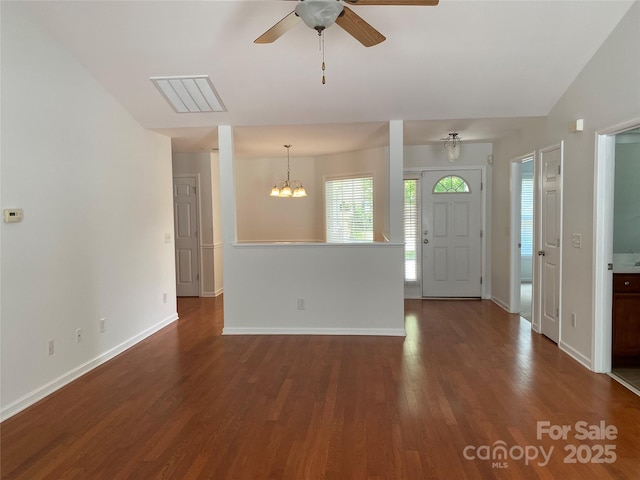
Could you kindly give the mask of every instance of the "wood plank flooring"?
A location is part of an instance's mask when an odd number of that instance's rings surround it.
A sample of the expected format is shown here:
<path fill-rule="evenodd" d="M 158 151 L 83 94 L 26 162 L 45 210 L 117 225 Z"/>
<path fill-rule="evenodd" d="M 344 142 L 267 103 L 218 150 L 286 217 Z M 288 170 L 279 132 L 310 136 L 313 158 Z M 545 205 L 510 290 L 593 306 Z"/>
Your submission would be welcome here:
<path fill-rule="evenodd" d="M 222 302 L 220 298 L 180 298 L 180 320 L 1 425 L 1 474 L 3 479 L 222 479 L 486 479 L 495 478 L 522 479 L 640 479 L 640 398 L 605 375 L 590 373 L 543 337 L 531 332 L 529 323 L 487 301 L 405 301 L 407 337 L 247 336 L 222 336 Z M 575 424 L 614 425 L 619 432 L 614 440 L 576 440 Z M 537 438 L 538 421 L 571 426 L 566 439 Z M 491 455 L 493 447 L 506 446 L 507 457 Z M 599 445 L 613 445 L 608 457 L 599 455 Z M 545 465 L 539 448 L 551 449 L 550 459 Z M 535 450 L 539 457 L 528 462 L 520 455 Z M 576 449 L 576 463 L 564 463 L 571 450 Z M 612 463 L 580 463 L 590 459 L 611 459 Z"/>

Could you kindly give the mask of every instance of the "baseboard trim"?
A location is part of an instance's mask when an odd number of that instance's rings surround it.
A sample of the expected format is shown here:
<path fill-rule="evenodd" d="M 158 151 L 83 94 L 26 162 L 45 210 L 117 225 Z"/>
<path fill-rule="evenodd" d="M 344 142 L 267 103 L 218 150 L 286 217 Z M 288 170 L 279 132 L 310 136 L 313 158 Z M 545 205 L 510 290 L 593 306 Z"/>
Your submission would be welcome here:
<path fill-rule="evenodd" d="M 569 345 L 561 341 L 560 341 L 558 345 L 560 349 L 579 363 L 588 369 L 592 371 L 592 363 L 590 359 L 581 353 L 579 352 Z"/>
<path fill-rule="evenodd" d="M 202 297 L 216 297 L 222 294 L 223 293 L 223 289 L 219 289 L 212 292 L 204 292 L 199 296 Z"/>
<path fill-rule="evenodd" d="M 497 297 L 491 297 L 490 300 L 509 313 L 511 313 L 508 305 Z"/>
<path fill-rule="evenodd" d="M 135 345 L 178 319 L 177 312 L 140 333 L 92 359 L 72 369 L 46 384 L 25 395 L 1 409 L 0 410 L 0 421 L 3 421 L 25 409 L 39 401 L 111 359 Z"/>
<path fill-rule="evenodd" d="M 238 328 L 228 327 L 224 327 L 222 334 L 225 335 L 327 335 L 378 336 L 406 336 L 406 331 L 402 328 L 395 329 L 393 328 L 381 328 L 377 329 L 361 328 L 258 328 L 242 327 Z"/>

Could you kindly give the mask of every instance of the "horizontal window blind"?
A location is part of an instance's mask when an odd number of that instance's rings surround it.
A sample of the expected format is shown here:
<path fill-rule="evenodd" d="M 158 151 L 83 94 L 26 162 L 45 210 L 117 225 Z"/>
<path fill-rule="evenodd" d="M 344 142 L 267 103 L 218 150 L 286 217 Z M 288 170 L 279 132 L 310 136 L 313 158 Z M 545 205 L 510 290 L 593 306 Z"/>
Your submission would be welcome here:
<path fill-rule="evenodd" d="M 534 235 L 533 228 L 533 212 L 534 208 L 533 189 L 533 178 L 523 178 L 521 186 L 521 255 L 531 256 L 533 253 L 533 239 Z"/>
<path fill-rule="evenodd" d="M 404 276 L 405 282 L 417 282 L 418 278 L 417 258 L 418 244 L 418 181 L 415 179 L 406 179 L 404 182 L 404 207 L 403 222 L 405 246 L 405 271 Z"/>
<path fill-rule="evenodd" d="M 373 176 L 358 177 L 326 180 L 325 185 L 326 238 L 327 242 L 345 243 L 362 242 L 373 242 Z"/>

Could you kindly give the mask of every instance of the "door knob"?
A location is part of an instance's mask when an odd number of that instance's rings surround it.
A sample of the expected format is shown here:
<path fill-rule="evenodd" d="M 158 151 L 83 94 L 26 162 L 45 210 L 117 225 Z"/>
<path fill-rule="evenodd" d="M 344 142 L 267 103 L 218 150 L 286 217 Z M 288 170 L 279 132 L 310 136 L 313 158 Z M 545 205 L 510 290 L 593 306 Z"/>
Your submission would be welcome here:
<path fill-rule="evenodd" d="M 545 256 L 545 251 L 543 250 L 539 251 L 537 253 L 538 256 Z"/>
<path fill-rule="evenodd" d="M 429 242 L 429 240 L 428 239 L 424 239 L 423 242 L 424 244 L 428 244 Z"/>

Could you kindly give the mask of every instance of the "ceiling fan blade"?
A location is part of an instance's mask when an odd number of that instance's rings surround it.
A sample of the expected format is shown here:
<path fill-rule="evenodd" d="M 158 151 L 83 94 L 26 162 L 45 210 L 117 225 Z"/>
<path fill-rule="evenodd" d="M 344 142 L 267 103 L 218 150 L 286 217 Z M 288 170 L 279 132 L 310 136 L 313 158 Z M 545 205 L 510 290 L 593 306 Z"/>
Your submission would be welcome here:
<path fill-rule="evenodd" d="M 300 18 L 293 11 L 283 18 L 254 41 L 254 43 L 260 44 L 271 43 L 278 39 L 285 33 L 299 22 Z"/>
<path fill-rule="evenodd" d="M 384 36 L 359 16 L 347 7 L 345 6 L 341 15 L 336 19 L 336 23 L 365 46 L 368 47 L 376 45 L 387 39 Z"/>
<path fill-rule="evenodd" d="M 439 4 L 439 0 L 344 0 L 348 3 L 355 5 L 383 5 L 406 6 L 435 6 Z"/>

